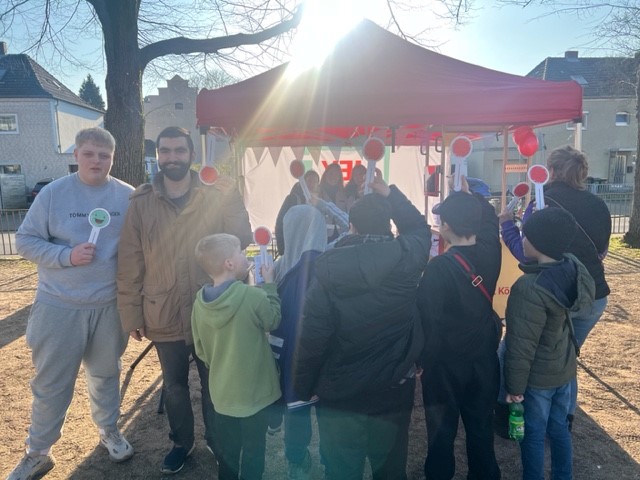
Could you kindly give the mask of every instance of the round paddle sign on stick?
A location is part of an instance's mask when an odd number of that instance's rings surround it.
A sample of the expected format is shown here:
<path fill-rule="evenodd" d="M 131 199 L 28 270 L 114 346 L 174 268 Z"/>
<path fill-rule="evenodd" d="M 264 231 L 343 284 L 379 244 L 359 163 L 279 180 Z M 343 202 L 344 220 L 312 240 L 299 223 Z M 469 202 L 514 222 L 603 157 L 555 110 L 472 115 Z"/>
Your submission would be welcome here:
<path fill-rule="evenodd" d="M 548 170 L 545 166 L 541 165 L 534 165 L 529 168 L 528 173 L 528 177 L 530 181 L 534 184 L 535 189 L 536 209 L 539 210 L 544 209 L 545 207 L 543 186 L 548 182 L 550 175 Z"/>
<path fill-rule="evenodd" d="M 217 169 L 213 166 L 203 165 L 199 172 L 199 177 L 202 183 L 206 185 L 213 185 L 216 181 L 218 177 L 218 173 Z"/>
<path fill-rule="evenodd" d="M 518 203 L 520 199 L 527 195 L 530 190 L 530 185 L 526 182 L 519 182 L 513 189 L 513 197 L 507 206 L 507 210 L 510 211 L 514 209 Z"/>
<path fill-rule="evenodd" d="M 102 208 L 95 208 L 89 213 L 88 220 L 92 228 L 88 241 L 90 243 L 96 244 L 101 229 L 109 225 L 111 218 L 109 213 L 106 209 Z"/>
<path fill-rule="evenodd" d="M 290 165 L 290 172 L 293 177 L 297 179 L 299 183 L 305 197 L 307 203 L 310 203 L 311 195 L 305 180 L 304 177 L 305 171 L 305 167 L 303 162 L 299 160 L 294 160 Z"/>
<path fill-rule="evenodd" d="M 255 267 L 255 277 L 256 283 L 264 283 L 261 272 L 262 265 L 269 265 L 270 261 L 270 256 L 267 252 L 267 246 L 272 242 L 272 233 L 267 227 L 262 226 L 255 228 L 254 235 L 254 242 L 260 247 L 260 255 L 254 258 L 256 259 Z"/>
<path fill-rule="evenodd" d="M 365 141 L 363 145 L 363 156 L 367 163 L 367 170 L 365 180 L 364 194 L 372 193 L 371 192 L 369 184 L 373 182 L 375 175 L 376 163 L 384 157 L 386 148 L 384 141 L 377 137 L 371 137 Z"/>
<path fill-rule="evenodd" d="M 465 136 L 457 136 L 452 141 L 450 146 L 451 164 L 455 167 L 454 174 L 454 191 L 460 191 L 462 186 L 461 181 L 461 175 L 467 176 L 467 159 L 472 151 L 472 144 L 470 139 Z"/>

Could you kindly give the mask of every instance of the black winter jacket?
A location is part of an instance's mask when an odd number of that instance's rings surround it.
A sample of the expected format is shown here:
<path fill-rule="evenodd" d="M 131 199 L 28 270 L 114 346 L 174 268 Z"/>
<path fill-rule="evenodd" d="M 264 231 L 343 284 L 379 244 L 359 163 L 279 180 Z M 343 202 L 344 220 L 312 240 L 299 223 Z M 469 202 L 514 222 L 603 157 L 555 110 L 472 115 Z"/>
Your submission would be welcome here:
<path fill-rule="evenodd" d="M 599 256 L 607 251 L 611 232 L 611 218 L 610 213 L 604 201 L 595 195 L 585 190 L 577 190 L 562 182 L 553 182 L 545 186 L 544 191 L 546 205 L 554 207 L 562 207 L 570 212 L 584 231 L 579 228 L 573 241 L 569 247 L 568 252 L 574 254 L 585 266 L 595 281 L 595 299 L 605 298 L 611 291 L 605 279 L 603 263 Z"/>
<path fill-rule="evenodd" d="M 295 363 L 294 388 L 301 399 L 308 399 L 316 393 L 322 402 L 352 404 L 373 394 L 386 392 L 401 381 L 419 357 L 424 342 L 416 305 L 417 286 L 427 262 L 430 240 L 430 229 L 419 212 L 398 189 L 392 186 L 388 199 L 392 207 L 392 218 L 399 231 L 398 238 L 389 237 L 350 235 L 341 240 L 335 248 L 326 252 L 316 260 L 316 276 L 307 295 Z"/>
<path fill-rule="evenodd" d="M 446 253 L 435 257 L 429 262 L 419 287 L 418 302 L 425 338 L 425 348 L 423 362 L 426 376 L 430 368 L 439 363 L 468 362 L 480 357 L 485 358 L 489 355 L 495 355 L 498 339 L 498 335 L 492 314 L 492 306 L 479 289 L 472 286 L 470 278 L 452 256 L 452 252 L 456 251 L 462 254 L 473 266 L 476 274 L 483 278 L 482 282 L 489 294 L 493 296 L 501 267 L 501 248 L 498 229 L 498 218 L 495 213 L 494 207 L 481 196 L 476 194 L 482 205 L 481 227 L 476 236 L 476 245 L 451 247 Z"/>

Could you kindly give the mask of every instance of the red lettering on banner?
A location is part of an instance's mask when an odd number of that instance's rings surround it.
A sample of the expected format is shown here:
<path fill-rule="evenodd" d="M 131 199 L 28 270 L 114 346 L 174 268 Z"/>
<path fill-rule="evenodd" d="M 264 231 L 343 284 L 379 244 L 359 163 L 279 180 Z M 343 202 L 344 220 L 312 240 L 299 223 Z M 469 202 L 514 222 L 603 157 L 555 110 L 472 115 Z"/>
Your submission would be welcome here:
<path fill-rule="evenodd" d="M 338 163 L 341 169 L 344 181 L 346 182 L 350 181 L 352 175 L 352 171 L 355 166 L 362 164 L 362 160 L 344 159 L 340 159 L 342 160 L 331 162 L 332 163 Z M 325 171 L 329 164 L 326 160 L 321 161 Z"/>
<path fill-rule="evenodd" d="M 510 293 L 510 287 L 499 287 L 498 290 L 498 295 L 509 295 Z"/>

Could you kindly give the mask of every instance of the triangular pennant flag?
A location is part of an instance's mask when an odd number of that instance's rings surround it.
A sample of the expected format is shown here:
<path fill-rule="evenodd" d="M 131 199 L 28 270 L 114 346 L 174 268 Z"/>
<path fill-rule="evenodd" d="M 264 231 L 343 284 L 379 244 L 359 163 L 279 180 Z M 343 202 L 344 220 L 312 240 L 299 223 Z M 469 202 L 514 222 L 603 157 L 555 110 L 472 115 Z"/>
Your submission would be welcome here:
<path fill-rule="evenodd" d="M 315 165 L 318 165 L 320 160 L 321 151 L 321 147 L 313 146 L 307 147 L 307 148 L 313 160 Z"/>
<path fill-rule="evenodd" d="M 277 165 L 280 155 L 281 152 L 283 147 L 281 146 L 269 146 L 268 149 L 273 162 L 274 166 Z"/>
<path fill-rule="evenodd" d="M 266 149 L 266 147 L 262 146 L 260 147 L 252 147 L 256 160 L 256 163 L 259 165 L 261 163 L 263 154 Z"/>
<path fill-rule="evenodd" d="M 334 144 L 336 145 L 331 145 L 328 147 L 332 154 L 334 159 L 334 161 L 339 161 L 342 148 L 342 146 L 338 144 Z"/>
<path fill-rule="evenodd" d="M 291 148 L 293 152 L 294 158 L 294 159 L 298 160 L 302 160 L 304 155 L 305 147 L 303 146 L 293 146 L 289 148 Z"/>

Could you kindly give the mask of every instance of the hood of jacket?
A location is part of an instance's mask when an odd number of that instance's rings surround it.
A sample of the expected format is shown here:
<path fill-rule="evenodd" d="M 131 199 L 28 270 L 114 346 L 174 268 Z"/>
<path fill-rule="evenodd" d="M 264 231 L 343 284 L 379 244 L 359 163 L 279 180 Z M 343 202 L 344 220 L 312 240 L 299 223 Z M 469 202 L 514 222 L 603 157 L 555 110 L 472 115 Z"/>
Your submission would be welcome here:
<path fill-rule="evenodd" d="M 394 270 L 403 257 L 403 243 L 401 238 L 373 236 L 351 236 L 349 244 L 341 242 L 335 248 L 324 253 L 318 258 L 316 266 L 316 274 L 319 282 L 325 286 L 330 292 L 338 297 L 349 297 L 369 292 L 380 286 Z"/>
<path fill-rule="evenodd" d="M 556 262 L 540 264 L 536 263 L 526 264 L 521 264 L 520 269 L 525 273 L 537 274 L 534 284 L 535 288 L 543 291 L 562 307 L 574 312 L 579 310 L 593 301 L 595 288 L 593 279 L 583 264 L 573 254 L 564 254 L 562 260 Z"/>
<path fill-rule="evenodd" d="M 236 281 L 227 288 L 221 295 L 211 302 L 207 302 L 203 300 L 203 290 L 198 290 L 196 301 L 196 307 L 205 314 L 200 319 L 204 323 L 215 329 L 220 329 L 229 323 L 243 304 L 247 293 L 247 290 L 242 282 Z"/>

